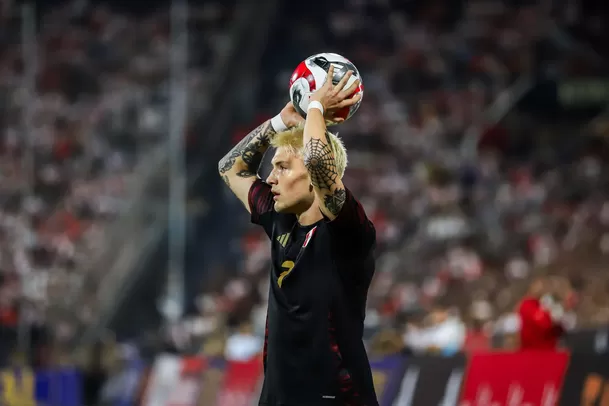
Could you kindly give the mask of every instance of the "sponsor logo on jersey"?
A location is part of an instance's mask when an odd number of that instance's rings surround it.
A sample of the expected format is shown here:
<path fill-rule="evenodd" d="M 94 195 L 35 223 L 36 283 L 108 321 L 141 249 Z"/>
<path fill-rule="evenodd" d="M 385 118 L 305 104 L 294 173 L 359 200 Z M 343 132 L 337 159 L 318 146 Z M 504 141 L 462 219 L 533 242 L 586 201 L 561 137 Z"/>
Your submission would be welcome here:
<path fill-rule="evenodd" d="M 288 232 L 277 237 L 276 240 L 280 243 L 282 247 L 284 247 L 286 246 L 289 239 L 290 235 Z"/>

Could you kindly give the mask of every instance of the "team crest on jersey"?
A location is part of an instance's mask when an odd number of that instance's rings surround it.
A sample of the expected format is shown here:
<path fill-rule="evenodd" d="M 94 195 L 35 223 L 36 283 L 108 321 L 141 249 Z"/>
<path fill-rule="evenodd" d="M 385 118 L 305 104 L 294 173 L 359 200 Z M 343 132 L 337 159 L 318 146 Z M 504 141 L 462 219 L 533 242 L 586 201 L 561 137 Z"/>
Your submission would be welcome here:
<path fill-rule="evenodd" d="M 316 226 L 307 233 L 303 244 L 303 248 L 307 246 L 312 238 L 316 230 L 317 226 Z"/>

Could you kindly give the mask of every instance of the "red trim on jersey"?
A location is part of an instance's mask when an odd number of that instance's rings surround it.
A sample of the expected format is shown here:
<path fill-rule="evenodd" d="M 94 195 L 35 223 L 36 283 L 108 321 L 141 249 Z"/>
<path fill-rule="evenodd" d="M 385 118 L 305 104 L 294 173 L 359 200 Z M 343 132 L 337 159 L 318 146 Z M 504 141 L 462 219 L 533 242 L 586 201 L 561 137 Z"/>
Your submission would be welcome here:
<path fill-rule="evenodd" d="M 307 247 L 307 246 L 312 238 L 316 230 L 317 226 L 312 229 L 306 234 L 304 242 L 302 248 Z"/>
<path fill-rule="evenodd" d="M 328 329 L 331 352 L 334 354 L 337 365 L 339 389 L 341 394 L 341 398 L 343 406 L 359 406 L 363 405 L 359 392 L 355 389 L 352 377 L 348 369 L 344 365 L 343 357 L 336 338 L 336 327 L 334 326 L 333 315 L 331 311 L 328 315 L 328 319 L 329 325 Z"/>
<path fill-rule="evenodd" d="M 267 361 L 268 349 L 268 339 L 269 335 L 268 316 L 268 311 L 267 313 L 265 325 L 265 331 L 263 349 L 263 365 L 265 372 L 266 370 Z"/>
<path fill-rule="evenodd" d="M 248 202 L 253 219 L 257 222 L 261 214 L 268 212 L 273 209 L 274 202 L 273 201 L 273 196 L 270 190 L 270 186 L 259 179 L 257 179 L 251 187 L 248 196 Z"/>

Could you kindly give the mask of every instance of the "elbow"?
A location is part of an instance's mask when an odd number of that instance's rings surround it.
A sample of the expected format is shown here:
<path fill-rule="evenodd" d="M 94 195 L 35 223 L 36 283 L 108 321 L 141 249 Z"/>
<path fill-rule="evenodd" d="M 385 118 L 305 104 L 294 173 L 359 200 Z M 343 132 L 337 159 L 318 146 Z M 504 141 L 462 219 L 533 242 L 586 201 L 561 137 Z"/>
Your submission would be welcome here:
<path fill-rule="evenodd" d="M 218 172 L 221 176 L 225 176 L 227 172 L 231 170 L 235 163 L 234 159 L 235 158 L 231 159 L 230 155 L 228 155 L 224 157 L 218 162 Z"/>
<path fill-rule="evenodd" d="M 230 182 L 229 177 L 227 173 L 230 169 L 231 168 L 227 168 L 227 165 L 224 159 L 218 162 L 218 172 L 224 183 L 229 187 L 230 187 Z"/>
<path fill-rule="evenodd" d="M 318 171 L 319 165 L 319 159 L 316 159 L 316 157 L 312 156 L 309 151 L 305 150 L 303 153 L 303 163 L 309 174 L 314 174 L 317 169 Z"/>

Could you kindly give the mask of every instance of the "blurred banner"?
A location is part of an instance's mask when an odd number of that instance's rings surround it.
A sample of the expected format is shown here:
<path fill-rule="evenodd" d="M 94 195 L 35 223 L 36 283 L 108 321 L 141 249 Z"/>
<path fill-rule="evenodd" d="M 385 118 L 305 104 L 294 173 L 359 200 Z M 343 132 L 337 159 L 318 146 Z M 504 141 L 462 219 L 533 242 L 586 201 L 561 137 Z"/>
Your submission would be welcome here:
<path fill-rule="evenodd" d="M 609 354 L 526 351 L 522 352 L 479 353 L 468 356 L 458 355 L 453 357 L 396 355 L 370 360 L 380 406 L 461 406 L 510 405 L 609 406 Z M 257 403 L 263 378 L 262 361 L 257 357 L 246 362 L 228 362 L 220 358 L 186 357 L 161 354 L 149 369 L 142 362 L 128 362 L 107 381 L 98 404 L 104 406 L 253 406 Z M 36 372 L 29 369 L 16 368 L 0 371 L 0 406 L 82 406 L 82 374 L 78 371 L 70 368 Z"/>
<path fill-rule="evenodd" d="M 458 355 L 452 357 L 430 356 L 409 356 L 397 355 L 371 360 L 374 383 L 381 406 L 467 406 L 496 404 L 500 405 L 513 404 L 555 405 L 558 400 L 570 355 L 563 352 L 523 352 L 519 353 L 481 353 L 470 356 Z M 195 362 L 190 358 L 182 359 L 181 369 L 163 356 L 164 361 L 155 363 L 148 385 L 145 405 L 166 406 L 250 406 L 256 404 L 263 376 L 262 364 L 258 357 L 246 362 L 228 362 L 214 358 Z M 589 361 L 584 357 L 579 360 L 575 357 L 571 364 L 565 386 L 565 395 L 568 399 L 581 393 L 586 381 L 590 387 L 599 380 L 585 367 Z M 179 393 L 183 396 L 178 400 L 169 396 L 160 398 L 158 394 Z M 569 377 L 586 376 L 592 374 L 587 381 L 583 378 L 574 379 L 571 385 Z M 604 377 L 600 363 L 596 362 L 598 375 Z M 198 375 L 198 384 L 194 379 Z M 608 361 L 605 368 L 609 369 Z"/>
<path fill-rule="evenodd" d="M 520 405 L 524 404 L 537 405 L 555 405 L 558 400 L 569 357 L 568 353 L 564 352 L 529 352 L 509 353 L 476 354 L 471 357 L 462 391 L 460 406 L 468 406 L 498 404 L 505 405 Z"/>
<path fill-rule="evenodd" d="M 370 361 L 373 376 L 373 380 L 377 396 L 381 406 L 390 406 L 395 398 L 400 386 L 407 365 L 407 359 L 402 356 L 389 356 L 378 360 L 372 360 Z"/>
<path fill-rule="evenodd" d="M 219 359 L 207 359 L 203 357 L 194 357 L 180 358 L 176 356 L 166 354 L 159 357 L 153 365 L 145 390 L 142 406 L 202 406 L 206 405 L 231 406 L 241 406 L 250 405 L 253 400 L 257 398 L 262 375 L 262 362 L 257 358 L 244 362 L 225 362 Z"/>
<path fill-rule="evenodd" d="M 571 357 L 567 371 L 559 405 L 564 406 L 584 406 L 588 405 L 609 406 L 609 353 L 605 353 L 601 355 L 590 353 L 575 353 Z"/>
<path fill-rule="evenodd" d="M 0 371 L 0 390 L 0 404 L 4 406 L 82 406 L 82 385 L 81 374 L 76 370 L 69 368 L 35 372 L 27 368 L 14 368 Z"/>
<path fill-rule="evenodd" d="M 256 358 L 246 362 L 228 362 L 226 369 L 226 373 L 217 401 L 217 406 L 245 406 L 253 405 L 253 402 L 258 395 L 258 390 L 262 375 L 262 361 Z"/>
<path fill-rule="evenodd" d="M 395 398 L 400 387 L 405 370 L 408 364 L 406 357 L 395 355 L 376 360 L 370 360 L 370 366 L 372 369 L 372 377 L 374 381 L 374 387 L 378 399 L 381 406 L 390 406 Z"/>
<path fill-rule="evenodd" d="M 466 356 L 458 355 L 453 357 L 421 356 L 411 358 L 408 362 L 408 366 L 401 385 L 400 392 L 392 404 L 408 406 L 423 405 L 457 405 L 466 364 Z"/>

